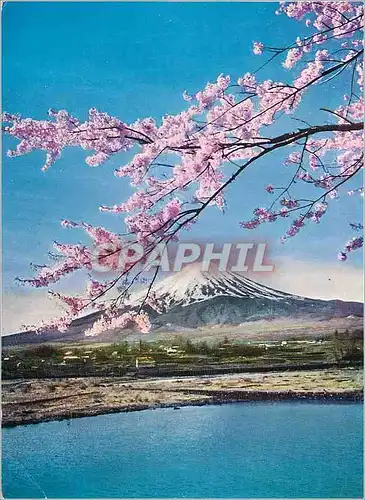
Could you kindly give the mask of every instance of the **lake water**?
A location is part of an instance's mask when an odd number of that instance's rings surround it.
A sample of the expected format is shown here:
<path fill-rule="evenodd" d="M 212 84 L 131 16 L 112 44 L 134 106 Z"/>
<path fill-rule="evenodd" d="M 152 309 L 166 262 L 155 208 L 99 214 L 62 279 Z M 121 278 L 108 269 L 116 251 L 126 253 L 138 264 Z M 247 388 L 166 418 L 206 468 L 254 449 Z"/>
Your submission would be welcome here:
<path fill-rule="evenodd" d="M 334 404 L 293 402 L 281 403 L 264 403 L 228 404 L 220 406 L 186 407 L 179 410 L 162 409 L 75 419 L 71 421 L 52 422 L 4 429 L 2 440 L 3 469 L 2 480 L 4 498 L 116 498 L 147 497 L 284 498 L 306 497 L 333 498 L 362 498 L 362 404 Z"/>

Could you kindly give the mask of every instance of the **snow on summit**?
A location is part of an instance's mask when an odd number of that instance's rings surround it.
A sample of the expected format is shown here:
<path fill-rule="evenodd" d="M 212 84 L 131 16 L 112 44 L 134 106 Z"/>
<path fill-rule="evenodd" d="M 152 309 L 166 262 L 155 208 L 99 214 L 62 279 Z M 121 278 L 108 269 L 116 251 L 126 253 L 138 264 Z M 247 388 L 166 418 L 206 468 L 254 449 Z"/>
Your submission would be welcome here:
<path fill-rule="evenodd" d="M 177 306 L 186 306 L 194 303 L 201 302 L 217 297 L 260 298 L 270 299 L 275 301 L 291 297 L 300 298 L 265 286 L 249 279 L 239 274 L 228 271 L 220 271 L 216 268 L 211 267 L 209 271 L 201 271 L 201 264 L 194 264 L 185 267 L 182 271 L 172 274 L 153 285 L 151 290 L 155 295 L 156 299 L 163 304 L 165 311 Z M 139 303 L 145 296 L 147 289 L 142 289 L 131 296 L 130 303 L 132 305 Z"/>

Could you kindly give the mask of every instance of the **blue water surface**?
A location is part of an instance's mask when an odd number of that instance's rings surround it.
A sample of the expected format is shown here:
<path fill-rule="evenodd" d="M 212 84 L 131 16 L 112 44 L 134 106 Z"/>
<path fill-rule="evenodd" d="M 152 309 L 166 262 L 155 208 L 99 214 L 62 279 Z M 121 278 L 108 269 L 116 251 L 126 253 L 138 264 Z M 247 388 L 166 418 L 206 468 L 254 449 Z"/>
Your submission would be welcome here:
<path fill-rule="evenodd" d="M 290 402 L 286 403 L 265 403 L 228 404 L 220 406 L 186 407 L 179 410 L 163 409 L 107 415 L 3 429 L 2 439 L 3 491 L 4 498 L 141 498 L 151 497 L 276 498 L 361 498 L 363 489 L 362 436 L 362 405 L 349 403 L 335 404 Z"/>

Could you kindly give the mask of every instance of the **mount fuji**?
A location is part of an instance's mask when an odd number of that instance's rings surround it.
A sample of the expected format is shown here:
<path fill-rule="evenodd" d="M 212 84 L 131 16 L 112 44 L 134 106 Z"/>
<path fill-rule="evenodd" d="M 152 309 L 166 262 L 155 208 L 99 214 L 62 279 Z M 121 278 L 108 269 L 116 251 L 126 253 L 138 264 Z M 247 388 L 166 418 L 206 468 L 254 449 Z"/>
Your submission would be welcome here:
<path fill-rule="evenodd" d="M 322 329 L 327 321 L 331 328 L 359 326 L 363 313 L 363 304 L 358 302 L 349 302 L 338 300 L 321 300 L 294 295 L 270 288 L 236 273 L 216 270 L 204 272 L 196 265 L 192 265 L 157 282 L 151 287 L 157 307 L 146 306 L 152 325 L 152 332 L 172 332 L 207 330 L 219 328 L 222 332 L 227 329 L 231 330 L 241 326 L 247 331 L 248 325 L 263 322 L 263 331 L 261 336 L 265 336 L 275 322 L 291 321 L 306 328 L 316 325 L 314 331 L 320 324 Z M 84 337 L 84 332 L 101 313 L 94 313 L 75 320 L 66 332 L 50 331 L 39 335 L 32 331 L 24 332 L 3 337 L 3 345 L 12 345 L 26 343 L 36 343 L 48 341 L 73 341 L 77 340 L 98 341 L 114 341 L 125 337 L 128 332 L 124 330 L 105 332 L 95 338 Z M 142 289 L 132 295 L 126 304 L 127 308 L 136 310 L 145 299 L 147 289 Z"/>
<path fill-rule="evenodd" d="M 258 299 L 262 298 L 276 301 L 290 297 L 294 297 L 300 301 L 304 298 L 275 290 L 246 278 L 239 274 L 227 271 L 219 271 L 215 269 L 209 271 L 201 271 L 199 265 L 190 265 L 177 274 L 172 275 L 157 283 L 152 289 L 164 312 L 166 312 L 177 306 L 184 307 L 192 304 L 206 301 L 216 297 L 232 297 L 248 299 L 253 298 Z M 136 294 L 131 297 L 131 304 L 138 304 L 143 298 L 146 292 L 144 290 Z"/>
<path fill-rule="evenodd" d="M 198 328 L 217 325 L 237 325 L 250 321 L 279 318 L 310 318 L 319 320 L 333 318 L 345 318 L 349 316 L 363 316 L 363 304 L 355 302 L 346 302 L 339 300 L 324 300 L 308 298 L 283 292 L 266 286 L 233 272 L 215 270 L 207 272 L 201 271 L 199 267 L 195 265 L 184 268 L 180 273 L 169 276 L 152 287 L 156 301 L 159 305 L 158 312 L 152 308 L 149 312 L 152 319 L 152 323 L 155 328 L 173 327 Z M 135 307 L 142 302 L 147 291 L 141 291 L 130 298 L 130 306 Z"/>

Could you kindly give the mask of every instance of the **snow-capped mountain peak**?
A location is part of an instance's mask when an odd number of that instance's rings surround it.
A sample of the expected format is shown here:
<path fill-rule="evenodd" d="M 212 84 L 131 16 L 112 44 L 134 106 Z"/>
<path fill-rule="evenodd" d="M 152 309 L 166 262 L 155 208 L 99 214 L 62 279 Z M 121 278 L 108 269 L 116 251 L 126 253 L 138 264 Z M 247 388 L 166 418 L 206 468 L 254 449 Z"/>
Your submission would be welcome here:
<path fill-rule="evenodd" d="M 167 311 L 176 306 L 184 307 L 194 303 L 202 302 L 217 297 L 258 298 L 268 299 L 276 301 L 288 298 L 293 296 L 289 294 L 270 288 L 249 279 L 239 274 L 228 271 L 220 271 L 217 269 L 211 269 L 208 271 L 202 271 L 199 264 L 187 266 L 181 271 L 173 274 L 154 284 L 151 291 L 164 310 Z M 130 305 L 137 305 L 143 298 L 146 294 L 147 288 L 132 295 L 130 301 Z M 299 299 L 302 297 L 294 297 Z"/>

